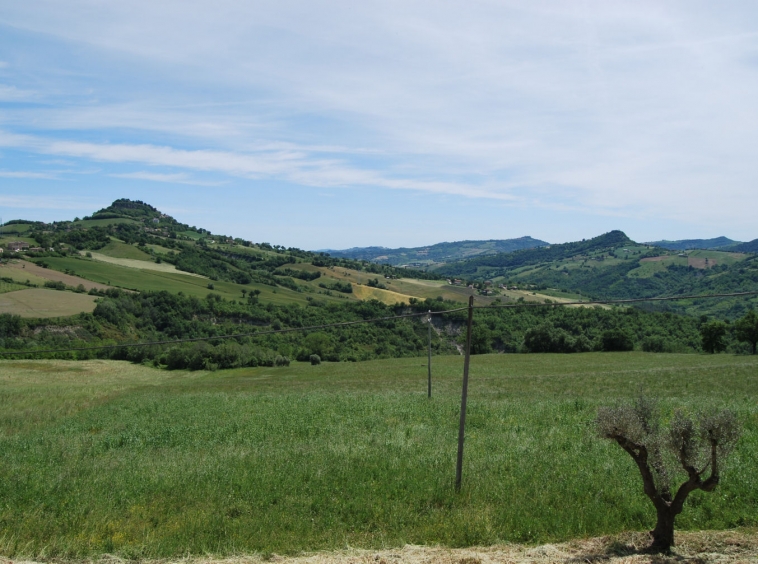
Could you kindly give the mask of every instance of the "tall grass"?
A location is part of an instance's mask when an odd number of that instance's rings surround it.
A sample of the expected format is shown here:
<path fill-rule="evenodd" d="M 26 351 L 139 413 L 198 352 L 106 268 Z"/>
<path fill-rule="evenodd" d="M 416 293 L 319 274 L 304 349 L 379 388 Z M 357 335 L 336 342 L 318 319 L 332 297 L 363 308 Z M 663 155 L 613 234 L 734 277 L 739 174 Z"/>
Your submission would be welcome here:
<path fill-rule="evenodd" d="M 0 553 L 10 557 L 79 557 L 106 552 L 128 557 L 166 557 L 189 553 L 292 552 L 350 546 L 379 547 L 411 543 L 459 546 L 507 541 L 539 542 L 650 528 L 655 520 L 630 459 L 617 447 L 594 437 L 593 423 L 597 405 L 635 394 L 641 383 L 667 406 L 729 405 L 739 413 L 746 431 L 714 494 L 695 493 L 678 521 L 679 528 L 720 528 L 758 524 L 758 485 L 754 462 L 758 457 L 758 361 L 751 357 L 593 353 L 581 355 L 495 355 L 474 357 L 472 363 L 463 492 L 453 493 L 461 365 L 460 357 L 434 358 L 434 398 L 426 399 L 425 363 L 413 358 L 350 364 L 303 365 L 190 374 L 168 373 L 116 362 L 4 362 L 0 369 Z"/>

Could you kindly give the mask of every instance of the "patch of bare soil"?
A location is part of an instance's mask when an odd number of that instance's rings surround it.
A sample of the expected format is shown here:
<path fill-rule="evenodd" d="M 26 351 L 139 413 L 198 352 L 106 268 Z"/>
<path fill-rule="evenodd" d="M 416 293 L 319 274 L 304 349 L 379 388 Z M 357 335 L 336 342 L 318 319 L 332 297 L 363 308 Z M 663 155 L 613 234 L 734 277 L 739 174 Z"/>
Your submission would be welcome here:
<path fill-rule="evenodd" d="M 647 554 L 644 549 L 651 541 L 646 533 L 627 533 L 620 535 L 573 541 L 559 544 L 550 544 L 533 547 L 515 544 L 455 549 L 408 545 L 396 550 L 363 550 L 353 549 L 331 552 L 324 552 L 288 557 L 273 555 L 242 555 L 225 558 L 215 558 L 210 556 L 148 561 L 142 562 L 154 564 L 260 564 L 267 562 L 282 564 L 754 564 L 758 563 L 758 531 L 708 531 L 676 534 L 677 545 L 670 554 Z M 89 564 L 123 564 L 127 561 L 106 554 L 103 558 L 86 561 Z M 32 562 L 17 560 L 13 561 L 0 557 L 0 564 L 37 564 Z"/>
<path fill-rule="evenodd" d="M 659 256 L 653 257 L 648 257 L 640 259 L 640 262 L 658 262 L 671 258 L 671 255 L 663 255 Z"/>
<path fill-rule="evenodd" d="M 705 269 L 714 267 L 717 263 L 715 259 L 711 259 L 696 257 L 688 257 L 688 266 L 700 269 Z"/>

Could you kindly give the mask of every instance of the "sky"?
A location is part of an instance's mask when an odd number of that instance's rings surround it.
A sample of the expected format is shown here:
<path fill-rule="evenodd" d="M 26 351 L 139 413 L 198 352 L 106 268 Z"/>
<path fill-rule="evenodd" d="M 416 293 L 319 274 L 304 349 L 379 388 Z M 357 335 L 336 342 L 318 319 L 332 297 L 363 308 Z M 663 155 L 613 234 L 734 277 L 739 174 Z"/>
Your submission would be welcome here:
<path fill-rule="evenodd" d="M 307 249 L 340 249 L 358 246 L 416 246 L 467 239 L 504 239 L 528 235 L 554 243 L 584 239 L 618 228 L 637 241 L 725 236 L 744 241 L 758 238 L 758 3 L 751 1 L 654 0 L 466 1 L 204 1 L 0 0 L 0 215 L 4 219 L 62 220 L 88 215 L 122 197 L 144 201 L 186 223 L 236 237 Z"/>

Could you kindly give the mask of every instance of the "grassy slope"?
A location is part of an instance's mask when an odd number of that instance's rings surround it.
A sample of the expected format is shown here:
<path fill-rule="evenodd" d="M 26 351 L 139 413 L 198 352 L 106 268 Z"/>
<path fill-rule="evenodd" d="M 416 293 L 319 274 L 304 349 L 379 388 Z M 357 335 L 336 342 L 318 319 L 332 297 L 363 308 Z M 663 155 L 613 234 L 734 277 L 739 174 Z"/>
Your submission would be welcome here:
<path fill-rule="evenodd" d="M 117 240 L 113 240 L 107 245 L 96 252 L 114 258 L 139 260 L 144 261 L 151 261 L 152 257 L 148 254 L 144 252 L 134 245 L 127 244 Z"/>
<path fill-rule="evenodd" d="M 462 546 L 505 541 L 548 541 L 650 528 L 654 517 L 630 458 L 617 447 L 594 437 L 593 426 L 597 405 L 633 395 L 641 383 L 667 406 L 728 405 L 739 412 L 746 431 L 714 494 L 695 493 L 677 523 L 681 529 L 720 528 L 757 524 L 758 488 L 753 466 L 758 454 L 758 360 L 753 357 L 592 353 L 580 355 L 479 355 L 472 359 L 463 493 L 452 493 L 462 358 L 434 357 L 434 398 L 426 399 L 426 364 L 420 359 L 396 359 L 353 364 L 294 365 L 288 368 L 257 368 L 214 373 L 169 373 L 116 362 L 17 361 L 0 363 L 0 500 L 0 553 L 13 557 L 113 553 L 128 557 L 177 556 L 190 553 L 291 552 L 352 546 L 399 546 L 406 543 Z"/>
<path fill-rule="evenodd" d="M 0 312 L 31 318 L 64 317 L 83 312 L 92 312 L 95 307 L 95 297 L 84 294 L 38 288 L 7 292 L 0 296 Z"/>
<path fill-rule="evenodd" d="M 256 289 L 261 290 L 260 299 L 276 304 L 293 303 L 306 304 L 305 295 L 286 289 L 273 287 L 261 284 L 250 284 L 245 286 L 223 281 L 213 281 L 214 290 L 210 290 L 208 286 L 209 280 L 188 274 L 144 270 L 90 260 L 67 257 L 63 258 L 49 257 L 40 260 L 49 264 L 50 268 L 60 271 L 69 270 L 86 279 L 101 283 L 139 291 L 159 291 L 164 290 L 175 293 L 181 291 L 188 295 L 204 297 L 212 291 L 228 299 L 242 299 L 241 289 L 251 290 Z"/>

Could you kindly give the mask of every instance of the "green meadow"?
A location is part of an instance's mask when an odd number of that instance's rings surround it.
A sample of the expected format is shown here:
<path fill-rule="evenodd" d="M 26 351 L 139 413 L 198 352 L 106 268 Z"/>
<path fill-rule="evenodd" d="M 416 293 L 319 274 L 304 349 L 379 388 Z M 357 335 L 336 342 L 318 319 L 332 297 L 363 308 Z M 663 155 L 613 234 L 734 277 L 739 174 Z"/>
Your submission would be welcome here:
<path fill-rule="evenodd" d="M 39 264 L 45 262 L 53 269 L 64 272 L 68 271 L 88 280 L 137 291 L 159 291 L 164 290 L 174 293 L 183 292 L 184 294 L 203 298 L 212 291 L 227 299 L 242 299 L 242 290 L 251 291 L 257 289 L 261 291 L 260 299 L 279 305 L 289 303 L 307 304 L 306 295 L 284 288 L 275 288 L 262 284 L 240 285 L 224 281 L 212 281 L 206 278 L 177 272 L 162 272 L 135 268 L 81 258 L 65 257 L 47 257 L 33 261 Z M 213 290 L 208 287 L 209 283 L 213 285 Z"/>
<path fill-rule="evenodd" d="M 472 357 L 463 485 L 460 495 L 453 488 L 462 367 L 461 356 L 433 357 L 433 398 L 426 398 L 426 359 L 409 358 L 363 362 L 246 369 L 212 372 L 172 372 L 112 361 L 1 361 L 0 377 L 0 554 L 15 559 L 83 558 L 108 553 L 124 558 L 163 558 L 196 554 L 285 553 L 351 547 L 380 548 L 413 544 L 463 546 L 512 541 L 539 543 L 651 528 L 655 517 L 631 460 L 618 446 L 596 438 L 593 424 L 598 406 L 634 396 L 641 386 L 667 409 L 726 405 L 737 412 L 744 426 L 743 438 L 722 472 L 722 483 L 714 493 L 694 492 L 677 522 L 679 529 L 718 529 L 758 525 L 758 359 L 748 356 L 629 353 L 589 353 L 569 355 L 485 355 Z"/>

